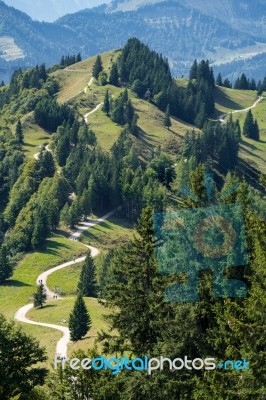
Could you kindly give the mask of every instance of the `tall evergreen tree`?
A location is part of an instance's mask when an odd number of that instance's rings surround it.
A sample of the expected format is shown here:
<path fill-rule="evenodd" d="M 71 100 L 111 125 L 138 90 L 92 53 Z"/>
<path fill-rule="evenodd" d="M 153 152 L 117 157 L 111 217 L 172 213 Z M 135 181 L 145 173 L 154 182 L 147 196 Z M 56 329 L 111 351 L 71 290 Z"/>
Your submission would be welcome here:
<path fill-rule="evenodd" d="M 165 127 L 167 127 L 168 131 L 171 125 L 172 125 L 170 117 L 170 105 L 168 104 L 166 108 L 165 114 L 164 116 L 164 120 L 163 122 Z"/>
<path fill-rule="evenodd" d="M 37 308 L 43 308 L 44 303 L 46 302 L 47 296 L 45 288 L 42 282 L 41 282 L 38 287 L 37 291 L 34 295 L 34 307 Z"/>
<path fill-rule="evenodd" d="M 243 135 L 247 137 L 255 140 L 259 140 L 259 129 L 257 121 L 254 121 L 254 119 L 251 110 L 249 110 L 246 115 L 246 116 L 243 127 Z"/>
<path fill-rule="evenodd" d="M 118 86 L 119 82 L 119 77 L 117 65 L 116 63 L 113 63 L 111 69 L 110 73 L 109 82 L 111 85 Z"/>
<path fill-rule="evenodd" d="M 94 261 L 91 255 L 91 252 L 89 251 L 83 264 L 78 284 L 78 289 L 82 296 L 89 297 L 97 297 L 97 286 L 96 277 L 95 266 Z"/>
<path fill-rule="evenodd" d="M 5 245 L 2 245 L 0 248 L 0 284 L 5 282 L 6 280 L 12 276 L 12 267 L 7 254 L 7 249 Z"/>
<path fill-rule="evenodd" d="M 79 340 L 87 334 L 91 327 L 91 319 L 83 298 L 81 293 L 79 293 L 75 302 L 73 310 L 70 315 L 69 319 L 69 323 L 70 337 L 72 341 L 77 341 Z"/>
<path fill-rule="evenodd" d="M 102 107 L 103 112 L 107 115 L 109 115 L 110 108 L 110 104 L 109 97 L 108 89 L 107 88 L 104 99 L 103 108 Z"/>
<path fill-rule="evenodd" d="M 16 130 L 15 133 L 16 139 L 18 142 L 18 143 L 22 144 L 23 142 L 24 137 L 22 125 L 20 120 L 19 119 L 16 126 Z"/>
<path fill-rule="evenodd" d="M 96 58 L 95 64 L 93 65 L 92 74 L 95 79 L 98 79 L 100 72 L 104 71 L 103 70 L 102 60 L 100 55 L 99 54 Z"/>
<path fill-rule="evenodd" d="M 216 85 L 221 86 L 223 86 L 223 83 L 221 73 L 219 73 L 216 80 Z"/>

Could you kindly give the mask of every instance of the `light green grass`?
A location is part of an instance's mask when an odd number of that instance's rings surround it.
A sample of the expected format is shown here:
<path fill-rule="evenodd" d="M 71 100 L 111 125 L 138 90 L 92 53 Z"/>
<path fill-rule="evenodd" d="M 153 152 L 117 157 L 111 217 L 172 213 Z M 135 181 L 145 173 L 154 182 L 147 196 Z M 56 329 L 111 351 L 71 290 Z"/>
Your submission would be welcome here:
<path fill-rule="evenodd" d="M 53 234 L 46 240 L 42 249 L 33 253 L 28 253 L 18 265 L 15 270 L 12 278 L 8 280 L 6 284 L 0 286 L 0 313 L 4 314 L 7 318 L 12 319 L 16 311 L 22 306 L 31 301 L 31 297 L 36 290 L 36 280 L 38 275 L 42 272 L 54 266 L 70 260 L 74 257 L 77 257 L 86 252 L 86 248 L 79 243 L 70 241 L 63 233 L 58 232 L 58 233 Z"/>
<path fill-rule="evenodd" d="M 244 109 L 252 105 L 255 101 L 257 97 L 256 91 L 243 90 L 239 90 L 227 88 L 219 87 L 217 86 L 215 90 L 215 116 L 217 117 L 223 113 L 227 113 L 233 110 Z"/>
<path fill-rule="evenodd" d="M 21 119 L 23 130 L 24 136 L 24 140 L 23 149 L 27 158 L 32 158 L 34 154 L 40 151 L 38 147 L 49 143 L 51 140 L 51 135 L 46 131 L 39 126 L 34 122 L 33 113 L 31 113 Z M 13 131 L 15 128 L 13 126 Z"/>
<path fill-rule="evenodd" d="M 260 130 L 260 141 L 255 141 L 246 137 L 242 136 L 241 144 L 240 149 L 240 156 L 248 163 L 255 167 L 259 171 L 266 174 L 266 99 L 263 99 L 256 107 L 251 110 L 254 117 L 258 122 Z M 236 119 L 238 118 L 240 122 L 241 128 L 243 128 L 243 124 L 246 116 L 246 112 L 239 113 L 233 114 L 233 118 Z"/>
<path fill-rule="evenodd" d="M 77 291 L 77 288 L 80 275 L 82 269 L 83 263 L 77 263 L 67 268 L 67 274 L 65 269 L 60 270 L 55 272 L 47 278 L 47 283 L 48 287 L 55 291 L 55 286 L 59 286 L 61 292 L 63 296 L 71 295 L 75 295 Z M 96 274 L 99 269 L 105 253 L 103 250 L 94 260 L 96 268 Z"/>
<path fill-rule="evenodd" d="M 68 326 L 69 316 L 73 308 L 76 297 L 74 296 L 62 299 L 55 302 L 51 301 L 42 309 L 31 309 L 27 315 L 28 318 L 38 322 L 47 322 L 58 325 L 64 326 Z M 85 351 L 92 347 L 99 331 L 103 329 L 107 331 L 107 324 L 103 316 L 109 312 L 99 303 L 97 299 L 91 298 L 84 298 L 88 310 L 92 321 L 92 328 L 84 338 L 76 343 L 71 343 L 68 348 L 69 354 L 74 350 L 81 349 Z M 52 347 L 52 352 L 49 352 L 49 359 L 53 360 L 55 347 Z M 41 344 L 47 346 L 47 338 L 45 338 L 40 340 Z M 66 324 L 62 323 L 62 320 L 67 320 Z"/>
<path fill-rule="evenodd" d="M 57 78 L 60 86 L 60 90 L 57 97 L 59 103 L 63 103 L 68 101 L 75 97 L 82 92 L 92 76 L 92 69 L 96 59 L 96 56 L 93 57 L 76 64 L 72 65 L 66 69 L 58 70 L 51 74 Z M 113 61 L 115 61 L 119 53 L 120 52 L 114 51 L 109 51 L 100 55 L 103 63 L 103 68 L 108 72 L 111 66 L 110 57 L 113 57 Z"/>
<path fill-rule="evenodd" d="M 83 233 L 79 239 L 84 243 L 99 248 L 104 251 L 127 242 L 133 237 L 133 231 L 130 224 L 124 219 L 113 216 L 107 220 L 100 224 L 96 225 Z"/>

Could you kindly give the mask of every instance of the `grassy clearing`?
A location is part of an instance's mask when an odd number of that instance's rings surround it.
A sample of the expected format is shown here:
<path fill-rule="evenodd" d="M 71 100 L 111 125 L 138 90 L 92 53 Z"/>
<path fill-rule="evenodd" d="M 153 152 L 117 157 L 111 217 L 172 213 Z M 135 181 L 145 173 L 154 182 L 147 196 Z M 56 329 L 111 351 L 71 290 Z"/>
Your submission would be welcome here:
<path fill-rule="evenodd" d="M 116 216 L 112 216 L 107 220 L 100 224 L 96 225 L 83 233 L 80 238 L 81 241 L 86 244 L 97 247 L 104 251 L 107 251 L 111 248 L 120 245 L 129 241 L 133 236 L 133 231 L 131 225 L 125 220 Z"/>
<path fill-rule="evenodd" d="M 67 327 L 70 313 L 72 311 L 76 297 L 71 297 L 65 298 L 56 302 L 48 302 L 46 306 L 42 309 L 37 310 L 33 309 L 27 314 L 27 318 L 40 322 L 47 322 Z M 107 324 L 104 317 L 108 312 L 98 301 L 97 299 L 91 298 L 84 298 L 92 321 L 92 327 L 86 336 L 86 337 L 76 343 L 71 343 L 68 348 L 70 355 L 73 350 L 82 349 L 85 351 L 92 347 L 96 338 L 98 332 L 103 329 L 108 330 Z M 48 354 L 51 361 L 53 360 L 55 345 Z M 47 338 L 41 339 L 41 343 L 46 346 L 47 344 Z M 66 320 L 67 324 L 63 324 L 61 320 Z"/>
<path fill-rule="evenodd" d="M 264 99 L 254 108 L 252 109 L 252 113 L 254 117 L 258 122 L 260 130 L 260 141 L 255 141 L 246 137 L 242 136 L 240 151 L 240 156 L 248 163 L 254 166 L 258 170 L 265 174 L 266 174 L 266 99 Z M 241 128 L 242 128 L 246 116 L 246 112 L 241 113 L 233 114 L 234 119 L 238 118 L 240 122 Z"/>
<path fill-rule="evenodd" d="M 33 117 L 33 113 L 29 113 L 26 117 L 22 118 L 22 123 L 24 135 L 24 140 L 23 149 L 27 158 L 32 158 L 34 154 L 39 151 L 38 146 L 43 146 L 41 145 L 48 144 L 51 140 L 51 135 L 47 131 L 43 129 L 35 123 Z M 12 128 L 15 129 L 15 126 Z"/>
<path fill-rule="evenodd" d="M 42 272 L 52 267 L 85 253 L 86 249 L 81 244 L 68 240 L 64 233 L 59 231 L 59 232 L 51 235 L 46 241 L 42 249 L 33 253 L 28 253 L 21 262 L 19 262 L 14 272 L 12 279 L 9 279 L 6 284 L 0 286 L 0 313 L 4 314 L 7 318 L 12 319 L 17 309 L 30 301 L 32 295 L 36 289 L 36 280 L 38 275 Z"/>
<path fill-rule="evenodd" d="M 243 90 L 239 90 L 220 87 L 216 87 L 215 92 L 215 117 L 217 117 L 223 113 L 229 112 L 233 110 L 243 109 L 248 107 L 252 105 L 255 101 L 257 97 L 256 91 Z"/>
<path fill-rule="evenodd" d="M 53 289 L 57 286 L 60 286 L 61 293 L 66 296 L 70 295 L 73 296 L 77 291 L 77 287 L 82 267 L 83 263 L 78 263 L 67 268 L 67 273 L 64 269 L 57 271 L 48 277 L 47 283 L 49 288 Z M 98 271 L 101 263 L 105 253 L 102 253 L 94 259 L 96 267 L 96 271 Z"/>
<path fill-rule="evenodd" d="M 80 62 L 62 70 L 58 70 L 51 75 L 55 76 L 58 80 L 59 84 L 61 88 L 57 97 L 59 103 L 63 103 L 68 101 L 82 92 L 92 76 L 92 68 L 96 60 L 96 56 L 88 59 Z M 109 51 L 100 55 L 103 62 L 103 66 L 106 71 L 109 71 L 111 64 L 111 56 L 114 62 L 117 57 L 118 53 L 117 51 Z"/>

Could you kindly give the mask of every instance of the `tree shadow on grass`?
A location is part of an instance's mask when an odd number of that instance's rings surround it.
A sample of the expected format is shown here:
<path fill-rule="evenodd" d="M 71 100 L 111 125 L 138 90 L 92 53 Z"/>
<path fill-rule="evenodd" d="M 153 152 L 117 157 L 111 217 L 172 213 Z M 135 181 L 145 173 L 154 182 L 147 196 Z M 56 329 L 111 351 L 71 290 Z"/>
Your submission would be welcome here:
<path fill-rule="evenodd" d="M 8 287 L 6 286 L 11 287 L 11 286 L 18 287 L 28 287 L 33 286 L 28 284 L 27 283 L 16 280 L 11 279 L 9 280 L 8 281 L 4 283 L 6 284 L 1 284 L 0 287 Z"/>

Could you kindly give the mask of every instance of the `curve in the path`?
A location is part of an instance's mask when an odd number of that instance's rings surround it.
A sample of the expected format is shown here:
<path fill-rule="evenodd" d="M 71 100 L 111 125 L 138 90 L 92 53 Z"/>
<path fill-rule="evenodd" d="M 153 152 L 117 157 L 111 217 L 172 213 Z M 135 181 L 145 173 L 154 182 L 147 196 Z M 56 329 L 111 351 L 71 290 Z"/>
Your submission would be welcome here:
<path fill-rule="evenodd" d="M 39 159 L 39 156 L 40 152 L 34 154 L 34 159 L 37 160 Z M 51 151 L 49 148 L 49 145 L 46 145 L 44 149 L 44 150 L 52 152 Z"/>
<path fill-rule="evenodd" d="M 15 316 L 15 320 L 24 323 L 46 327 L 54 329 L 61 331 L 63 335 L 57 343 L 56 348 L 56 353 L 62 357 L 67 357 L 67 346 L 70 341 L 70 337 L 69 328 L 58 325 L 32 321 L 25 315 L 34 307 L 33 302 L 22 307 L 16 312 Z M 54 298 L 55 293 L 50 290 L 47 285 L 47 278 L 53 273 L 59 270 L 67 267 L 84 261 L 85 260 L 85 256 L 78 258 L 73 260 L 59 265 L 41 273 L 37 278 L 36 282 L 38 285 L 41 280 L 43 283 L 47 293 L 48 298 L 55 301 L 61 299 L 60 297 Z M 113 214 L 117 210 L 113 210 L 102 217 L 96 220 L 89 219 L 89 220 L 83 222 L 78 226 L 76 231 L 69 236 L 70 240 L 76 241 L 84 231 L 95 225 L 99 224 L 104 221 Z M 99 255 L 99 250 L 94 247 L 82 244 L 91 250 L 92 257 Z"/>
<path fill-rule="evenodd" d="M 263 100 L 264 97 L 263 96 L 259 96 L 259 97 L 253 104 L 253 105 L 244 109 L 236 110 L 234 110 L 230 112 L 223 114 L 218 117 L 218 121 L 219 120 L 221 124 L 225 124 L 226 123 L 225 118 L 229 115 L 235 113 L 246 112 L 256 107 L 259 102 Z"/>
<path fill-rule="evenodd" d="M 87 124 L 88 122 L 88 117 L 93 113 L 97 111 L 103 104 L 104 103 L 101 103 L 99 104 L 92 110 L 84 115 L 84 119 Z"/>

